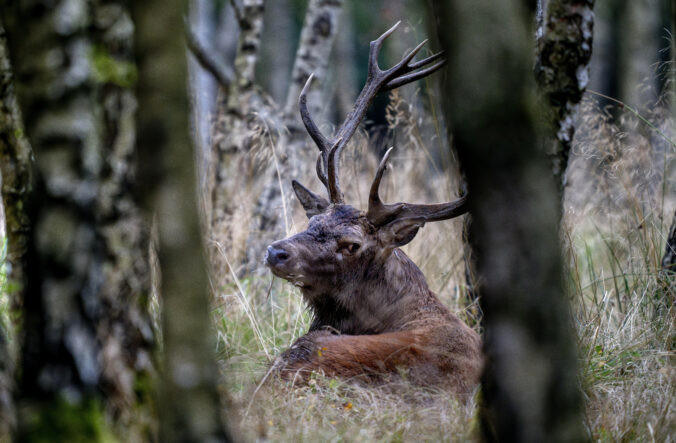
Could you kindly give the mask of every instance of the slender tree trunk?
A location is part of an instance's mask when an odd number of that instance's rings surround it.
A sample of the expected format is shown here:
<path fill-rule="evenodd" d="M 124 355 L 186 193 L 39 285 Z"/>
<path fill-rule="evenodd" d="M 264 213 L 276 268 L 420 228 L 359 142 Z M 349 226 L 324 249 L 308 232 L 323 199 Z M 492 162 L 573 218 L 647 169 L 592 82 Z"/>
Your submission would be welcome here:
<path fill-rule="evenodd" d="M 335 49 L 333 53 L 332 66 L 332 83 L 334 85 L 336 105 L 334 110 L 330 110 L 336 115 L 336 121 L 345 116 L 352 110 L 355 101 L 359 93 L 358 78 L 358 74 L 356 69 L 357 61 L 357 54 L 355 42 L 355 6 L 346 1 L 340 21 L 340 30 L 336 37 Z"/>
<path fill-rule="evenodd" d="M 279 117 L 274 105 L 255 84 L 255 73 L 260 54 L 260 45 L 264 11 L 263 0 L 244 0 L 241 9 L 236 14 L 240 29 L 235 59 L 235 78 L 227 85 L 222 85 L 219 95 L 218 111 L 212 131 L 212 151 L 209 175 L 210 181 L 208 220 L 209 231 L 207 236 L 212 278 L 216 288 L 220 288 L 231 274 L 227 262 L 237 266 L 245 261 L 247 235 L 241 235 L 244 226 L 248 226 L 255 203 L 250 196 L 255 185 L 256 169 L 260 164 L 261 151 L 268 146 L 268 140 L 276 134 Z"/>
<path fill-rule="evenodd" d="M 662 0 L 624 0 L 621 4 L 621 15 L 618 22 L 620 51 L 618 69 L 621 74 L 619 88 L 619 95 L 620 99 L 642 111 L 653 108 L 658 97 L 659 91 L 658 74 L 655 68 L 656 64 L 659 60 L 659 51 L 663 47 L 660 41 L 663 37 L 662 22 L 660 18 Z"/>
<path fill-rule="evenodd" d="M 230 437 L 222 421 L 218 392 L 218 374 L 213 347 L 206 274 L 198 214 L 194 154 L 190 147 L 184 37 L 181 32 L 185 5 L 182 0 L 133 2 L 133 10 L 138 50 L 139 150 L 146 193 L 146 204 L 157 212 L 159 259 L 162 277 L 161 287 L 164 358 L 161 397 L 160 441 L 167 442 L 229 441 Z M 167 28 L 175 31 L 167 34 Z"/>
<path fill-rule="evenodd" d="M 191 105 L 191 123 L 194 133 L 194 142 L 197 148 L 200 185 L 201 193 L 207 194 L 208 190 L 208 164 L 210 160 L 211 132 L 211 118 L 216 109 L 216 100 L 218 85 L 217 80 L 192 56 L 188 58 Z M 213 41 L 215 20 L 213 20 L 216 10 L 214 2 L 210 0 L 190 0 L 189 22 L 191 31 L 200 42 L 209 42 Z M 213 46 L 209 45 L 209 52 L 205 55 L 213 57 Z"/>
<path fill-rule="evenodd" d="M 14 310 L 18 310 L 25 287 L 25 256 L 27 245 L 29 226 L 27 216 L 25 212 L 26 200 L 30 187 L 31 148 L 25 136 L 21 114 L 15 97 L 10 59 L 4 28 L 0 22 L 0 176 L 2 180 L 2 203 L 4 207 L 5 230 L 8 242 L 7 257 L 7 276 L 10 284 L 14 289 L 11 294 L 11 304 Z"/>
<path fill-rule="evenodd" d="M 481 420 L 484 437 L 487 441 L 579 441 L 584 439 L 581 424 L 581 398 L 578 383 L 575 351 L 567 304 L 563 294 L 558 229 L 559 205 L 553 179 L 537 146 L 537 131 L 531 119 L 533 107 L 531 76 L 531 18 L 522 2 L 515 0 L 497 2 L 486 0 L 462 1 L 436 1 L 441 39 L 449 54 L 449 73 L 445 87 L 446 104 L 461 164 L 466 173 L 471 200 L 472 224 L 470 228 L 470 240 L 474 250 L 481 287 L 481 306 L 484 314 L 486 366 L 482 379 L 482 397 Z"/>
<path fill-rule="evenodd" d="M 314 74 L 315 79 L 307 94 L 308 108 L 311 114 L 318 120 L 322 113 L 326 115 L 326 102 L 322 100 L 323 91 L 322 84 L 326 76 L 326 68 L 331 59 L 330 55 L 338 29 L 338 22 L 343 0 L 310 0 L 308 5 L 291 76 L 291 83 L 288 89 L 282 116 L 282 123 L 285 130 L 280 135 L 275 149 L 274 160 L 265 175 L 268 178 L 259 197 L 248 241 L 248 260 L 249 268 L 257 268 L 262 261 L 267 245 L 285 235 L 285 228 L 289 225 L 291 214 L 290 205 L 292 193 L 290 183 L 293 178 L 306 176 L 315 163 L 317 151 L 312 148 L 307 149 L 308 135 L 301 121 L 298 106 L 298 100 L 301 91 L 310 75 Z"/>
<path fill-rule="evenodd" d="M 15 60 L 18 96 L 25 117 L 26 133 L 36 153 L 36 185 L 28 211 L 32 230 L 29 236 L 26 265 L 29 275 L 24 302 L 24 335 L 19 407 L 19 440 L 48 436 L 56 440 L 104 438 L 109 432 L 101 415 L 106 411 L 126 437 L 133 440 L 145 439 L 151 433 L 152 410 L 149 379 L 153 373 L 153 333 L 147 310 L 147 300 L 150 289 L 147 250 L 148 234 L 131 191 L 135 182 L 133 114 L 137 103 L 131 90 L 135 70 L 131 60 L 132 48 L 131 22 L 123 2 L 92 3 L 57 1 L 46 7 L 41 0 L 28 0 L 12 5 L 7 21 L 10 44 Z"/>
<path fill-rule="evenodd" d="M 553 171 L 561 190 L 561 198 L 565 184 L 565 174 L 575 129 L 575 115 L 580 101 L 589 81 L 589 64 L 592 52 L 594 14 L 593 13 L 594 0 L 549 0 L 543 13 L 542 25 L 537 30 L 538 47 L 535 71 L 539 88 L 549 108 L 549 121 L 555 134 L 550 140 L 549 154 L 552 162 Z"/>
<path fill-rule="evenodd" d="M 11 66 L 4 27 L 0 21 L 0 181 L 2 188 L 2 205 L 0 218 L 5 224 L 0 230 L 6 236 L 7 246 L 6 261 L 4 265 L 7 272 L 7 287 L 12 288 L 7 296 L 11 297 L 10 302 L 10 310 L 18 312 L 23 299 L 26 281 L 25 260 L 28 232 L 28 218 L 25 212 L 27 193 L 30 187 L 30 162 L 31 150 L 24 133 L 22 120 L 14 92 Z M 11 326 L 3 324 L 0 318 L 0 441 L 4 441 L 15 428 L 16 420 L 13 401 L 14 387 L 14 364 L 9 345 Z"/>
<path fill-rule="evenodd" d="M 14 386 L 13 379 L 14 373 L 13 360 L 9 348 L 9 333 L 5 324 L 0 320 L 0 441 L 10 441 L 10 435 L 15 430 L 16 420 L 13 398 Z"/>
<path fill-rule="evenodd" d="M 263 65 L 261 70 L 269 75 L 260 76 L 264 87 L 276 103 L 283 103 L 286 97 L 293 63 L 295 44 L 298 29 L 294 22 L 294 8 L 289 0 L 278 0 L 266 3 L 262 41 L 264 42 L 261 56 Z"/>

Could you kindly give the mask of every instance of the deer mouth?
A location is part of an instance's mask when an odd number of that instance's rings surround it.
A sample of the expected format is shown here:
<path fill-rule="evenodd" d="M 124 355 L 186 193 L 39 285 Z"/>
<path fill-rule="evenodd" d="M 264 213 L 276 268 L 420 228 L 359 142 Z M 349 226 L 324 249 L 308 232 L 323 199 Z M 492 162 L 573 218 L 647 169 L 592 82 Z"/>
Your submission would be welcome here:
<path fill-rule="evenodd" d="M 276 276 L 282 278 L 286 280 L 290 283 L 301 288 L 309 288 L 305 280 L 305 275 L 291 272 L 287 272 L 286 270 L 271 266 L 266 262 L 272 273 Z"/>
<path fill-rule="evenodd" d="M 297 266 L 294 266 L 294 260 L 291 260 L 291 254 L 285 249 L 274 244 L 268 247 L 264 260 L 265 265 L 270 268 L 270 269 L 275 276 L 282 278 L 297 286 L 301 287 L 305 287 L 304 275 L 297 272 Z"/>

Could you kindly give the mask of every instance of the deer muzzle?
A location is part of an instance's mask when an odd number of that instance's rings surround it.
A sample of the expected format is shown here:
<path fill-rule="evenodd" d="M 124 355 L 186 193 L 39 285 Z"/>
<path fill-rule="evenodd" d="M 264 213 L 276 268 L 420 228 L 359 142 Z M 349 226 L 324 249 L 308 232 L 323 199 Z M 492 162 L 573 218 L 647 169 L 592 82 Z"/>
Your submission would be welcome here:
<path fill-rule="evenodd" d="M 285 263 L 289 259 L 290 255 L 284 248 L 273 243 L 272 245 L 268 246 L 265 258 L 265 264 L 272 268 L 279 266 Z"/>

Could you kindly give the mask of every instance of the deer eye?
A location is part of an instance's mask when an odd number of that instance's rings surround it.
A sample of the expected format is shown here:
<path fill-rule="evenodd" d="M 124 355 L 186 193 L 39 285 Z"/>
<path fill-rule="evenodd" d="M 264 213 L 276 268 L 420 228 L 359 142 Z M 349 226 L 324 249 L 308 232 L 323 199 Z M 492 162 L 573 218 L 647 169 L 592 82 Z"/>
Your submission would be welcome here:
<path fill-rule="evenodd" d="M 361 244 L 357 243 L 347 243 L 349 244 L 342 245 L 340 249 L 341 251 L 342 252 L 348 254 L 352 254 L 356 253 L 359 249 Z"/>

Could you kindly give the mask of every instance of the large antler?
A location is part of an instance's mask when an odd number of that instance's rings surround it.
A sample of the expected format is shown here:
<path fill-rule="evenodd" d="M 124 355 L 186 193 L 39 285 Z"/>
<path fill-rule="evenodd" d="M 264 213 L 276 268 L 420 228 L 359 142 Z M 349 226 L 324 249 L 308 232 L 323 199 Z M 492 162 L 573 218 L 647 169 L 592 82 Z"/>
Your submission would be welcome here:
<path fill-rule="evenodd" d="M 403 221 L 423 224 L 426 222 L 444 220 L 456 217 L 463 214 L 468 211 L 467 202 L 467 195 L 466 191 L 462 197 L 452 202 L 436 204 L 412 204 L 403 202 L 391 204 L 384 204 L 379 197 L 379 187 L 384 171 L 386 168 L 388 158 L 393 148 L 389 148 L 384 156 L 378 168 L 372 184 L 369 195 L 369 203 L 366 217 L 374 226 L 379 227 L 395 221 Z"/>
<path fill-rule="evenodd" d="M 443 52 L 437 53 L 422 60 L 412 63 L 410 62 L 426 43 L 426 39 L 403 57 L 401 61 L 389 69 L 383 71 L 378 65 L 378 56 L 384 40 L 394 32 L 401 22 L 397 22 L 395 25 L 370 44 L 367 80 L 355 103 L 354 107 L 332 139 L 325 137 L 314 122 L 308 111 L 306 93 L 313 79 L 313 74 L 309 77 L 299 97 L 299 105 L 302 120 L 309 134 L 316 144 L 320 151 L 316 167 L 318 176 L 327 189 L 331 203 L 344 203 L 342 191 L 340 190 L 338 174 L 340 153 L 352 136 L 365 116 L 367 108 L 378 93 L 396 88 L 424 77 L 441 68 L 447 62 L 442 58 Z"/>

